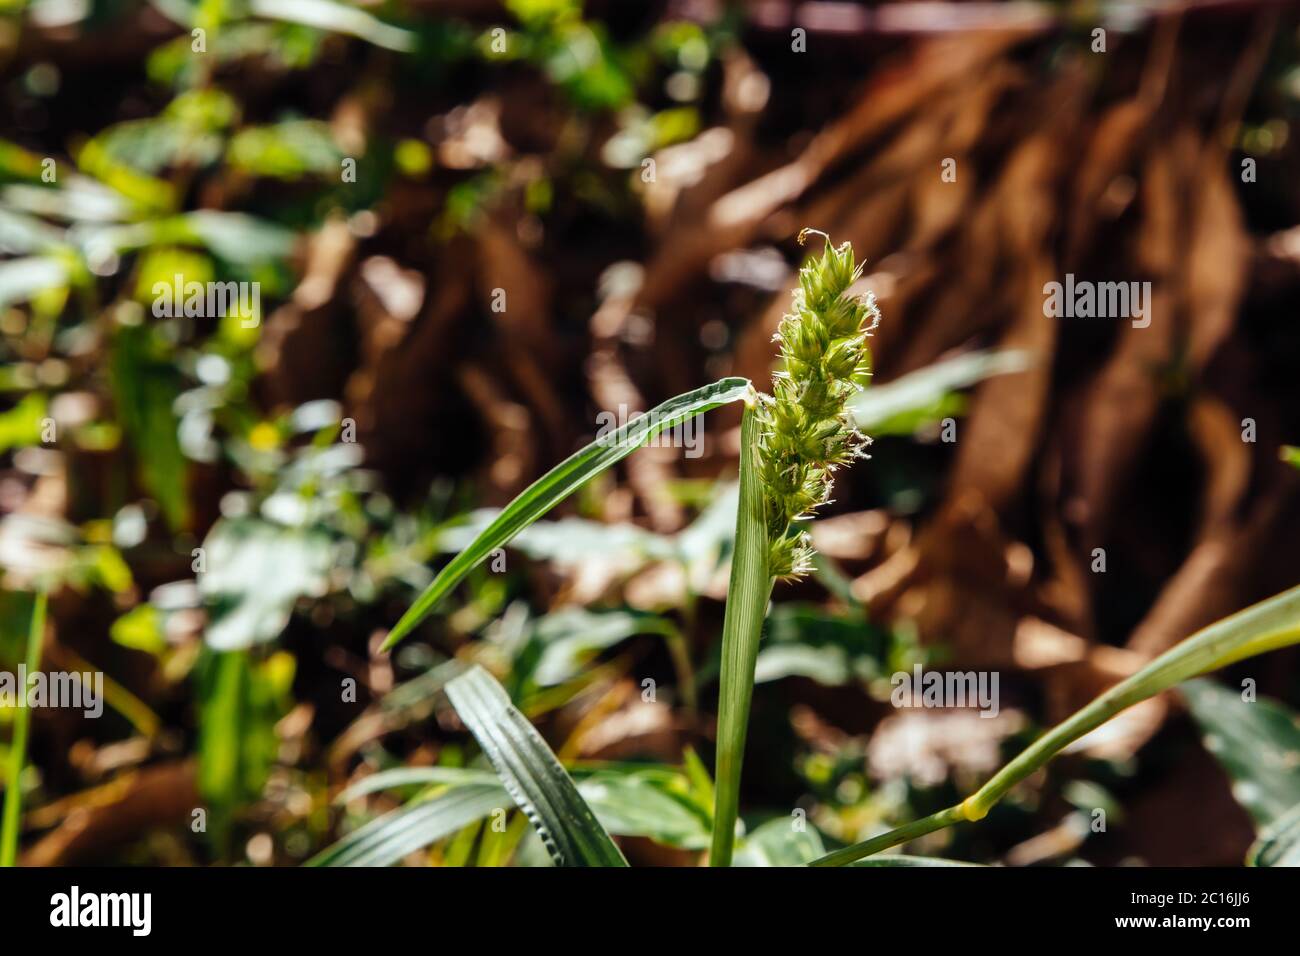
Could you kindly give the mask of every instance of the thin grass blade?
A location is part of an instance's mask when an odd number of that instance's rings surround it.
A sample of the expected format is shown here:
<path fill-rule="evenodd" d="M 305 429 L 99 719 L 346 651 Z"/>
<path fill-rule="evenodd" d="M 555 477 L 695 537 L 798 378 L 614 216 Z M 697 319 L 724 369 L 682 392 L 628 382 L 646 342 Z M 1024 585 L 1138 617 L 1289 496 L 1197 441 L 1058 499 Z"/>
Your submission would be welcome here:
<path fill-rule="evenodd" d="M 513 804 L 504 788 L 496 783 L 473 783 L 460 786 L 428 799 L 415 801 L 387 814 L 356 830 L 308 861 L 305 865 L 315 867 L 343 867 L 390 866 L 411 853 L 452 834 L 498 809 L 510 810 Z"/>
<path fill-rule="evenodd" d="M 11 742 L 5 774 L 5 788 L 3 812 L 0 824 L 0 867 L 11 867 L 15 865 L 21 816 L 21 776 L 25 764 L 30 725 L 30 708 L 21 705 L 15 712 Z M 25 654 L 26 675 L 33 675 L 39 667 L 42 641 L 44 633 L 48 596 L 42 591 L 37 593 L 34 603 Z M 17 692 L 25 696 L 28 688 L 20 687 Z"/>
<path fill-rule="evenodd" d="M 381 791 L 409 786 L 432 786 L 436 785 L 459 786 L 470 784 L 480 784 L 499 785 L 496 776 L 489 771 L 458 767 L 431 766 L 427 767 L 400 767 L 371 774 L 340 793 L 335 802 L 344 803 L 362 796 Z"/>
<path fill-rule="evenodd" d="M 663 431 L 704 412 L 744 398 L 749 392 L 749 380 L 731 377 L 678 396 L 633 419 L 618 430 L 593 442 L 558 465 L 521 492 L 470 545 L 445 566 L 425 591 L 407 611 L 388 635 L 382 649 L 387 650 L 408 635 L 471 570 L 590 479 L 616 463 Z"/>
<path fill-rule="evenodd" d="M 983 864 L 971 863 L 940 858 L 911 856 L 896 854 L 873 857 L 857 861 L 850 866 L 857 867 L 880 867 L 884 868 L 899 867 L 979 867 Z"/>
<path fill-rule="evenodd" d="M 505 691 L 493 677 L 477 665 L 447 685 L 447 693 L 458 714 L 477 739 L 516 805 L 523 810 L 558 866 L 627 866 L 626 860 L 579 793 L 571 778 L 535 729 L 511 703 Z"/>

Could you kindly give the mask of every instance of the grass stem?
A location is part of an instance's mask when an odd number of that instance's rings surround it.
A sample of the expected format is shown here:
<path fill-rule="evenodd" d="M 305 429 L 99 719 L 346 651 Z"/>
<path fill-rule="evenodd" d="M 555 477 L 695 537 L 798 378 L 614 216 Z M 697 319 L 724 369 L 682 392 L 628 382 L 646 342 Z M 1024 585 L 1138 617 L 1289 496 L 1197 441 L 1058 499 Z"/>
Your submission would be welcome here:
<path fill-rule="evenodd" d="M 21 809 L 21 776 L 25 763 L 30 724 L 30 709 L 25 704 L 26 686 L 17 689 L 23 698 L 15 712 L 12 738 L 5 773 L 5 791 L 2 817 L 0 821 L 0 867 L 13 867 L 16 861 Z M 43 591 L 36 593 L 25 655 L 26 673 L 30 679 L 39 667 L 42 641 L 45 628 L 47 597 Z"/>
<path fill-rule="evenodd" d="M 922 819 L 894 829 L 868 840 L 833 852 L 812 862 L 810 866 L 840 866 L 871 855 L 966 820 L 961 804 L 938 812 Z"/>
<path fill-rule="evenodd" d="M 1011 789 L 1075 741 L 1134 704 L 1167 690 L 1183 681 L 1218 669 L 1246 658 L 1300 642 L 1300 587 L 1296 587 L 1212 624 L 1184 640 L 1047 732 L 999 771 L 987 783 L 959 805 L 871 839 L 834 852 L 812 862 L 815 866 L 841 866 L 957 822 L 980 820 Z"/>
<path fill-rule="evenodd" d="M 760 636 L 773 583 L 768 564 L 769 546 L 762 485 L 756 472 L 758 425 L 755 403 L 747 401 L 741 427 L 740 484 L 735 543 L 724 619 L 720 686 L 714 823 L 710 865 L 724 867 L 731 864 L 738 812 L 740 777 Z"/>

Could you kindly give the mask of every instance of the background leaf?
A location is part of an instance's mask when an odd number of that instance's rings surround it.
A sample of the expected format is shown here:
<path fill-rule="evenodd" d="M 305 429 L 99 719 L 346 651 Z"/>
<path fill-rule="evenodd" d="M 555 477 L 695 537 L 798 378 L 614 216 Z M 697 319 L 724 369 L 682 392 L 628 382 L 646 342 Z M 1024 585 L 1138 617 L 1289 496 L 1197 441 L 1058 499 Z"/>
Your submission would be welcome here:
<path fill-rule="evenodd" d="M 119 415 L 131 440 L 142 485 L 159 503 L 173 530 L 188 528 L 190 518 L 187 488 L 187 463 L 181 451 L 178 434 L 179 421 L 172 407 L 181 389 L 175 368 L 155 354 L 154 334 L 148 326 L 120 327 L 115 337 L 111 359 L 112 384 Z"/>
<path fill-rule="evenodd" d="M 994 352 L 985 351 L 970 353 L 935 363 L 887 384 L 864 389 L 850 401 L 850 407 L 858 429 L 874 435 L 911 434 L 919 425 L 943 417 L 951 411 L 961 411 L 953 405 L 954 390 L 970 386 L 990 377 L 1024 370 L 1029 364 L 1027 353 L 1012 351 Z"/>
<path fill-rule="evenodd" d="M 802 866 L 826 852 L 820 834 L 814 827 L 806 823 L 802 831 L 795 831 L 792 818 L 787 817 L 770 820 L 758 827 L 742 841 L 735 854 L 733 865 L 743 867 L 777 867 Z"/>
<path fill-rule="evenodd" d="M 1247 856 L 1248 865 L 1264 867 L 1300 867 L 1300 802 L 1285 813 L 1278 817 L 1262 831 L 1258 840 L 1251 848 Z"/>
<path fill-rule="evenodd" d="M 1300 803 L 1300 718 L 1284 706 L 1265 697 L 1246 702 L 1238 692 L 1209 680 L 1195 680 L 1182 684 L 1181 691 L 1203 733 L 1204 745 L 1223 766 L 1233 781 L 1232 794 L 1262 828 L 1270 825 Z"/>
<path fill-rule="evenodd" d="M 289 528 L 250 518 L 218 521 L 203 543 L 207 570 L 199 575 L 199 587 L 210 610 L 210 620 L 205 637 L 208 646 L 223 651 L 246 648 L 275 639 L 283 630 L 299 597 L 323 592 L 331 560 L 331 542 L 326 534 L 307 529 Z"/>

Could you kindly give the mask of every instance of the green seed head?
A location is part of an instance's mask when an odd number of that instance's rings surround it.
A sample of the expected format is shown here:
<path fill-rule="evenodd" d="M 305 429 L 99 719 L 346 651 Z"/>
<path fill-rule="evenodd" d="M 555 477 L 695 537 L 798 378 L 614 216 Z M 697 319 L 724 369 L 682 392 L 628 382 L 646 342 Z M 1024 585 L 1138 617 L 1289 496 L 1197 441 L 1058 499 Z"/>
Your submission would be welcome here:
<path fill-rule="evenodd" d="M 834 469 L 861 456 L 868 439 L 856 430 L 847 403 L 870 375 L 871 362 L 866 340 L 880 318 L 872 297 L 849 296 L 847 291 L 860 275 L 850 243 L 834 247 L 823 233 L 825 243 L 821 257 L 810 257 L 801 268 L 791 311 L 781 322 L 776 337 L 780 347 L 781 369 L 774 375 L 772 395 L 761 396 L 758 474 L 765 488 L 770 547 L 769 568 L 774 577 L 794 579 L 810 571 L 812 552 L 807 534 L 791 528 L 794 523 L 808 518 L 816 508 L 830 501 Z M 799 237 L 802 243 L 813 230 L 804 230 Z"/>

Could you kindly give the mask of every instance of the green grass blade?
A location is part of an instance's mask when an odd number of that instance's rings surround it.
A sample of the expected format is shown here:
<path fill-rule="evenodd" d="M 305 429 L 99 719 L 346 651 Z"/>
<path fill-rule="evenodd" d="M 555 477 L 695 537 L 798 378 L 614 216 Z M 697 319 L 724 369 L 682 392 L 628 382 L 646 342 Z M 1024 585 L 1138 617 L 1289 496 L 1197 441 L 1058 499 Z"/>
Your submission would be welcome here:
<path fill-rule="evenodd" d="M 5 790 L 2 820 L 0 824 L 0 867 L 13 867 L 16 861 L 21 809 L 21 775 L 25 763 L 30 724 L 30 709 L 22 705 L 15 710 L 12 737 L 5 774 Z M 44 634 L 48 595 L 38 591 L 34 603 L 25 656 L 26 673 L 30 677 L 39 667 L 42 640 Z M 27 688 L 21 687 L 16 692 L 25 696 Z"/>
<path fill-rule="evenodd" d="M 588 803 L 602 826 L 611 834 L 644 837 L 668 846 L 699 850 L 708 844 L 709 830 L 705 812 L 650 773 L 640 769 L 611 768 L 594 771 L 577 782 L 578 791 Z M 412 786 L 489 784 L 499 788 L 512 810 L 514 806 L 492 771 L 466 768 L 433 766 L 390 769 L 371 774 L 339 795 L 335 802 L 344 802 L 374 792 Z M 669 779 L 675 782 L 681 778 L 673 773 Z"/>
<path fill-rule="evenodd" d="M 469 784 L 497 784 L 497 777 L 491 771 L 457 767 L 431 766 L 427 767 L 403 767 L 372 773 L 340 793 L 335 802 L 344 803 L 369 794 L 385 790 L 411 786 L 463 786 Z"/>
<path fill-rule="evenodd" d="M 768 571 L 768 533 L 764 516 L 763 490 L 755 467 L 758 426 L 755 406 L 747 404 L 742 422 L 741 439 L 740 490 L 736 523 L 736 539 L 724 618 L 720 685 L 713 841 L 709 860 L 711 866 L 730 866 L 734 845 L 742 761 L 760 637 L 773 580 Z"/>
<path fill-rule="evenodd" d="M 411 853 L 452 834 L 499 808 L 509 810 L 513 804 L 503 787 L 494 782 L 465 784 L 425 800 L 414 801 L 371 822 L 349 834 L 308 861 L 305 865 L 315 867 L 336 867 L 389 866 Z"/>
<path fill-rule="evenodd" d="M 909 868 L 928 867 L 982 867 L 982 864 L 972 863 L 932 857 L 921 857 L 897 854 L 891 854 L 859 860 L 849 865 L 856 867 L 878 867 L 882 868 L 901 867 Z"/>
<path fill-rule="evenodd" d="M 1247 853 L 1247 865 L 1261 867 L 1300 867 L 1300 804 L 1298 804 L 1277 818 L 1261 833 L 1259 838 Z"/>
<path fill-rule="evenodd" d="M 1189 637 L 1049 731 L 998 772 L 990 781 L 960 804 L 871 839 L 834 852 L 814 861 L 813 866 L 841 866 L 957 822 L 980 820 L 1004 794 L 1070 744 L 1129 707 L 1187 680 L 1246 658 L 1300 642 L 1300 587 L 1296 587 L 1212 624 Z"/>
<path fill-rule="evenodd" d="M 536 730 L 511 703 L 505 691 L 493 677 L 477 665 L 447 684 L 447 693 L 455 709 L 481 745 L 514 802 L 523 810 L 558 866 L 627 866 L 626 860 L 575 787 L 572 780 Z"/>
<path fill-rule="evenodd" d="M 383 650 L 389 649 L 410 633 L 471 570 L 586 482 L 662 432 L 701 413 L 744 398 L 751 387 L 746 379 L 731 377 L 678 396 L 635 418 L 616 431 L 591 443 L 558 465 L 521 492 L 470 545 L 445 566 L 430 585 L 401 618 L 385 640 Z"/>
<path fill-rule="evenodd" d="M 925 867 L 980 867 L 984 864 L 980 864 L 933 857 L 922 857 L 898 854 L 890 854 L 859 860 L 849 865 L 856 867 L 879 867 L 883 868 L 898 867 L 914 868 Z"/>

